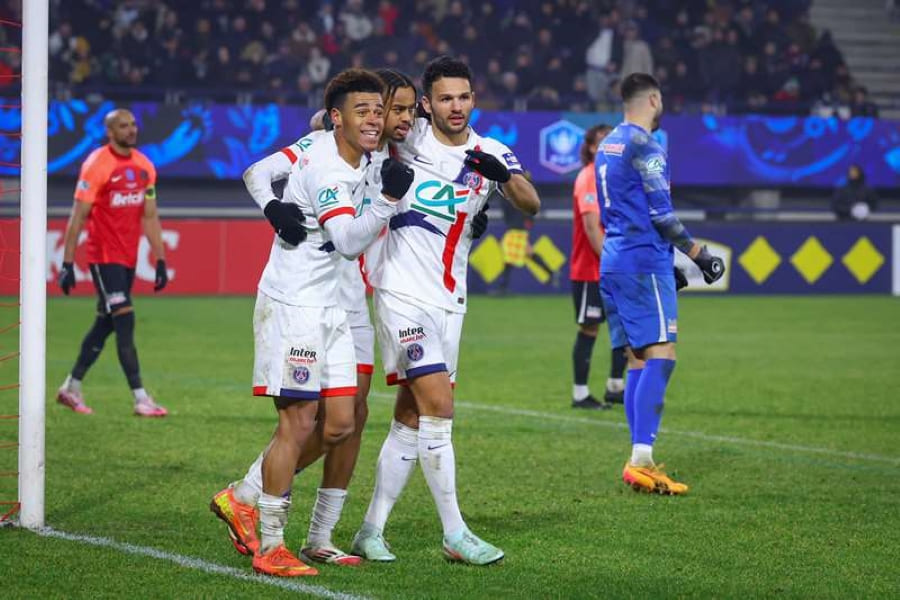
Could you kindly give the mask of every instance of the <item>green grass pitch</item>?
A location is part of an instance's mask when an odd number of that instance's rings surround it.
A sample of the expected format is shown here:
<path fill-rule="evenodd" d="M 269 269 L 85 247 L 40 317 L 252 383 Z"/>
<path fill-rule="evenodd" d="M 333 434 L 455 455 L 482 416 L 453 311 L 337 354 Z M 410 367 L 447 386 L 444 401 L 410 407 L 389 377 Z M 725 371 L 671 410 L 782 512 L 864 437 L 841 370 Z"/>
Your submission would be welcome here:
<path fill-rule="evenodd" d="M 692 488 L 686 497 L 668 498 L 635 494 L 621 482 L 620 471 L 630 447 L 621 409 L 596 415 L 570 409 L 570 358 L 574 332 L 570 301 L 563 297 L 489 299 L 473 297 L 463 336 L 455 436 L 461 508 L 472 530 L 505 549 L 505 563 L 485 569 L 446 564 L 440 554 L 440 525 L 423 477 L 418 470 L 390 518 L 386 535 L 398 557 L 396 564 L 323 568 L 321 576 L 297 581 L 316 597 L 423 598 L 481 598 L 769 597 L 848 598 L 897 596 L 900 586 L 900 301 L 884 297 L 688 297 L 681 299 L 679 362 L 667 395 L 666 412 L 655 455 Z M 296 598 L 303 593 L 170 562 L 175 554 L 251 574 L 250 561 L 233 551 L 222 524 L 207 510 L 211 494 L 242 474 L 274 428 L 274 411 L 268 401 L 250 397 L 252 298 L 160 298 L 137 298 L 137 342 L 146 386 L 172 413 L 166 420 L 141 420 L 132 416 L 130 394 L 117 364 L 113 339 L 85 382 L 86 397 L 96 414 L 82 417 L 51 401 L 93 316 L 90 299 L 53 299 L 48 307 L 46 456 L 47 524 L 56 530 L 161 551 L 160 559 L 11 528 L 0 529 L 2 598 Z M 375 460 L 390 421 L 391 391 L 379 383 L 370 398 L 371 414 L 357 471 L 335 540 L 347 547 L 370 498 Z M 321 471 L 317 465 L 298 477 L 286 539 L 293 549 L 301 544 Z M 609 363 L 605 333 L 595 349 L 591 389 L 601 391 Z M 0 362 L 0 385 L 17 381 L 16 361 Z M 15 497 L 15 479 L 0 479 L 0 501 Z M 15 451 L 0 451 L 0 471 L 15 470 Z M 15 423 L 0 422 L 0 443 L 16 439 Z M 17 332 L 0 335 L 3 355 L 17 347 Z M 16 412 L 14 393 L 0 396 L 0 413 Z"/>

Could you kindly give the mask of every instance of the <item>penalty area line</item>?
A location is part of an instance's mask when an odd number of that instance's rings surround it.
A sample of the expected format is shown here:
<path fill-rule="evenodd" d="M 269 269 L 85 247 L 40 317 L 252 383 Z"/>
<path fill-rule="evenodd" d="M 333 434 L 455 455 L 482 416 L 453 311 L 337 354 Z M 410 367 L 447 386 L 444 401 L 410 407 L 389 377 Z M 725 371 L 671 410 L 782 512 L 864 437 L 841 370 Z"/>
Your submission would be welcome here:
<path fill-rule="evenodd" d="M 659 432 L 671 435 L 683 436 L 710 442 L 726 443 L 751 447 L 774 449 L 800 453 L 815 454 L 840 458 L 900 465 L 900 457 L 895 457 L 836 450 L 819 447 L 712 434 L 694 431 L 684 431 L 661 428 Z M 626 423 L 597 420 L 581 417 L 573 417 L 500 405 L 490 405 L 456 400 L 455 405 L 462 408 L 481 411 L 569 423 L 583 424 L 614 429 L 628 430 Z M 369 395 L 392 400 L 396 395 L 383 392 L 371 392 Z"/>
<path fill-rule="evenodd" d="M 366 597 L 333 591 L 321 586 L 299 583 L 294 579 L 273 577 L 249 573 L 239 569 L 214 563 L 201 559 L 164 551 L 150 547 L 136 545 L 107 538 L 70 533 L 46 527 L 32 531 L 40 536 L 70 541 L 109 549 L 128 554 L 153 558 L 170 562 L 182 567 L 215 575 L 221 575 L 253 583 L 257 583 L 330 600 L 367 600 Z"/>

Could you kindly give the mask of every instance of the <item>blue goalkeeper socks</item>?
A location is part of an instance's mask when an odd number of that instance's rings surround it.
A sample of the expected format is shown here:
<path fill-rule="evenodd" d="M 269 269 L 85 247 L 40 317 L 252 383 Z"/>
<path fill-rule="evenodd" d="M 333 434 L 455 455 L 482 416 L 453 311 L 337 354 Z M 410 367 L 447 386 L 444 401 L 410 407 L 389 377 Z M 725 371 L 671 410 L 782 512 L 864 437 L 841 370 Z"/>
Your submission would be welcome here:
<path fill-rule="evenodd" d="M 635 427 L 635 395 L 644 369 L 628 369 L 624 392 L 624 410 L 628 424 L 632 439 L 632 443 L 634 443 Z"/>
<path fill-rule="evenodd" d="M 676 361 L 667 359 L 648 359 L 646 363 L 634 393 L 632 431 L 632 443 L 652 445 L 655 441 L 661 420 L 667 384 L 675 367 Z"/>

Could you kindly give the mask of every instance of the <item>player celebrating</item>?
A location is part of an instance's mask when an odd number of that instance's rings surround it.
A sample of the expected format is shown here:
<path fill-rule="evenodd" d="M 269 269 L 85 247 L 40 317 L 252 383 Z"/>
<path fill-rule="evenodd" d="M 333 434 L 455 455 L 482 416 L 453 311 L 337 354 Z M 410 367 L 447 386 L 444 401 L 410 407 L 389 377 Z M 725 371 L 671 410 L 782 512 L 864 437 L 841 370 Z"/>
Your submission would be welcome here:
<path fill-rule="evenodd" d="M 357 565 L 361 558 L 344 553 L 332 543 L 331 534 L 340 516 L 359 452 L 362 432 L 368 415 L 367 399 L 374 365 L 374 330 L 370 321 L 365 293 L 366 286 L 361 271 L 363 263 L 361 256 L 359 261 L 342 260 L 337 263 L 340 279 L 338 290 L 338 303 L 346 312 L 355 349 L 357 390 L 354 409 L 354 430 L 348 438 L 328 451 L 325 456 L 322 480 L 313 510 L 306 544 L 301 553 L 307 560 L 342 565 Z M 414 84 L 405 74 L 389 69 L 382 69 L 375 72 L 384 83 L 385 127 L 377 149 L 373 153 L 365 177 L 366 192 L 356 207 L 357 215 L 362 212 L 364 204 L 377 195 L 381 189 L 380 168 L 388 156 L 388 141 L 403 142 L 410 130 L 415 111 L 416 95 Z M 242 553 L 249 553 L 257 546 L 255 506 L 263 489 L 261 467 L 265 454 L 265 450 L 253 464 L 242 481 L 218 493 L 211 504 L 212 511 L 228 523 L 235 547 Z M 244 174 L 244 180 L 252 197 L 268 215 L 274 214 L 269 205 L 280 206 L 272 190 L 272 184 L 288 176 L 292 166 L 317 139 L 333 133 L 319 130 L 310 133 L 291 145 L 252 165 Z M 297 467 L 299 471 L 316 461 L 325 451 L 322 434 L 328 416 L 335 414 L 326 410 L 326 403 L 320 403 L 315 432 L 301 452 Z M 305 228 L 292 226 L 289 221 L 282 227 L 274 221 L 273 226 L 296 245 L 305 234 Z"/>
<path fill-rule="evenodd" d="M 660 424 L 666 387 L 676 364 L 677 312 L 673 246 L 685 253 L 698 265 L 707 284 L 717 280 L 724 274 L 724 262 L 696 243 L 674 213 L 671 200 L 669 170 L 666 153 L 650 134 L 658 128 L 663 109 L 662 97 L 658 83 L 650 74 L 636 73 L 626 77 L 621 86 L 625 120 L 601 142 L 595 161 L 603 208 L 601 214 L 606 234 L 602 252 L 600 290 L 608 321 L 612 348 L 625 348 L 629 368 L 624 398 L 626 415 L 632 437 L 632 453 L 623 470 L 623 480 L 636 489 L 663 494 L 683 494 L 689 486 L 672 480 L 654 463 L 652 449 Z"/>
<path fill-rule="evenodd" d="M 165 417 L 168 410 L 155 402 L 143 387 L 134 339 L 135 319 L 131 296 L 142 223 L 156 260 L 154 291 L 160 291 L 166 286 L 168 279 L 156 199 L 156 171 L 151 161 L 136 148 L 138 130 L 134 115 L 126 109 L 116 109 L 106 115 L 104 121 L 108 144 L 92 152 L 82 165 L 71 214 L 64 236 L 64 256 L 57 282 L 66 296 L 76 286 L 74 259 L 79 236 L 85 225 L 88 233 L 87 252 L 91 276 L 98 295 L 97 318 L 84 339 L 74 367 L 58 391 L 57 401 L 78 413 L 89 414 L 93 412 L 85 403 L 82 393 L 82 380 L 101 353 L 108 336 L 115 331 L 118 358 L 134 397 L 134 414 L 143 417 Z"/>
<path fill-rule="evenodd" d="M 540 205 L 536 192 L 523 175 L 518 159 L 507 147 L 492 139 L 481 137 L 468 126 L 474 103 L 470 71 L 463 62 L 444 56 L 430 62 L 423 75 L 424 96 L 422 106 L 432 122 L 420 120 L 407 142 L 398 146 L 400 159 L 416 168 L 416 178 L 391 223 L 389 234 L 365 255 L 370 284 L 375 288 L 376 325 L 389 384 L 400 384 L 393 422 L 377 462 L 374 494 L 361 529 L 354 538 L 352 552 L 374 561 L 394 561 L 382 534 L 386 519 L 418 460 L 435 501 L 443 527 L 443 551 L 448 558 L 478 565 L 494 563 L 504 556 L 503 551 L 473 535 L 463 521 L 457 501 L 454 448 L 452 443 L 453 387 L 456 376 L 459 340 L 466 306 L 466 274 L 471 238 L 464 234 L 466 225 L 483 207 L 489 194 L 499 186 L 520 211 L 535 214 Z"/>
<path fill-rule="evenodd" d="M 335 446 L 352 434 L 354 427 L 354 396 L 356 392 L 356 362 L 346 314 L 337 304 L 339 261 L 358 256 L 385 225 L 414 177 L 412 170 L 391 159 L 382 164 L 382 193 L 373 199 L 368 209 L 357 218 L 353 193 L 365 191 L 362 183 L 369 154 L 378 145 L 384 123 L 381 79 L 369 71 L 349 68 L 332 79 L 326 88 L 325 103 L 335 125 L 334 133 L 321 136 L 309 146 L 301 161 L 294 162 L 283 201 L 265 210 L 279 233 L 260 281 L 254 320 L 255 353 L 254 366 L 254 394 L 273 397 L 280 421 L 262 463 L 263 487 L 258 501 L 262 536 L 258 551 L 254 550 L 253 569 L 261 573 L 280 576 L 315 575 L 317 571 L 298 560 L 284 545 L 283 538 L 293 477 L 298 459 L 314 430 L 319 398 L 328 403 L 320 441 L 326 448 Z M 294 247 L 283 233 L 296 240 L 296 220 L 305 210 L 302 225 L 309 232 L 307 242 Z M 289 210 L 286 204 L 297 204 L 300 210 Z"/>
<path fill-rule="evenodd" d="M 573 350 L 573 364 L 574 378 L 572 408 L 607 409 L 611 407 L 611 402 L 622 403 L 626 361 L 623 348 L 612 349 L 610 375 L 606 382 L 605 402 L 599 402 L 589 393 L 588 382 L 593 348 L 598 332 L 598 327 L 605 319 L 599 288 L 599 264 L 604 235 L 600 220 L 594 161 L 598 145 L 612 129 L 609 125 L 597 125 L 587 130 L 580 153 L 583 167 L 576 178 L 574 186 L 574 204 L 573 237 L 570 274 L 576 319 L 579 329 Z"/>

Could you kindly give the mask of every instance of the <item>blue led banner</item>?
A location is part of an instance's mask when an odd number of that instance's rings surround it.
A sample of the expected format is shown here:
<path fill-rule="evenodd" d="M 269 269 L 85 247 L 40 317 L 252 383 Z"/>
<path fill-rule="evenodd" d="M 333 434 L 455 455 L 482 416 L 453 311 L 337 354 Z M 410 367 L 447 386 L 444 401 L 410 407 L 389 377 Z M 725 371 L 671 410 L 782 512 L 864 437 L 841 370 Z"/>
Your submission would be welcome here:
<path fill-rule="evenodd" d="M 866 172 L 871 185 L 878 187 L 900 187 L 900 122 L 858 118 L 845 121 L 815 117 L 772 117 L 758 116 L 723 117 L 697 116 L 666 116 L 657 137 L 669 152 L 674 185 L 715 185 L 832 186 L 841 182 L 850 163 L 860 163 Z M 178 107 L 146 102 L 127 105 L 136 115 L 140 128 L 141 149 L 155 162 L 162 177 L 237 179 L 248 165 L 295 140 L 307 131 L 311 109 L 274 105 L 248 106 L 197 104 Z M 580 165 L 577 154 L 586 128 L 598 122 L 616 124 L 620 117 L 613 114 L 579 114 L 555 112 L 516 113 L 475 110 L 471 123 L 483 135 L 491 136 L 512 147 L 538 184 L 573 180 Z M 95 104 L 75 100 L 51 103 L 49 113 L 49 173 L 74 175 L 86 154 L 105 141 L 102 118 L 115 105 L 110 102 Z M 17 163 L 20 152 L 21 113 L 16 109 L 0 109 L 0 162 Z M 16 175 L 16 168 L 0 166 L 0 175 Z"/>

